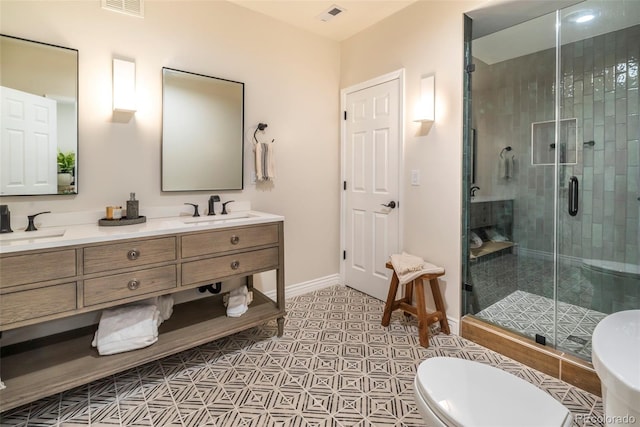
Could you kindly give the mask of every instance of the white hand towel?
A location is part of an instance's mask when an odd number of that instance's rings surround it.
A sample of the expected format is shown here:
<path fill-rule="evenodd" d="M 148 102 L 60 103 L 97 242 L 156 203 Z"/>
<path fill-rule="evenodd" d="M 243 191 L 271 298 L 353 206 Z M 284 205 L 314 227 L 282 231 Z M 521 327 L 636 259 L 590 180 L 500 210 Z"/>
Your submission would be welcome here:
<path fill-rule="evenodd" d="M 1 390 L 5 388 L 6 388 L 5 384 L 1 381 L 0 382 L 0 390 Z"/>
<path fill-rule="evenodd" d="M 158 338 L 159 311 L 155 305 L 132 305 L 113 309 L 103 310 L 98 328 L 93 341 L 92 345 L 98 349 L 99 354 L 105 355 L 142 348 L 155 343 Z"/>
<path fill-rule="evenodd" d="M 173 295 L 169 294 L 150 298 L 137 302 L 131 305 L 142 305 L 140 304 L 154 305 L 158 308 L 159 314 L 159 325 L 170 318 L 173 312 L 174 300 Z"/>
<path fill-rule="evenodd" d="M 514 178 L 515 174 L 515 156 L 511 156 L 510 160 L 509 158 L 508 161 L 508 179 L 510 179 Z"/>
<path fill-rule="evenodd" d="M 404 274 L 411 271 L 419 271 L 421 268 L 424 261 L 421 257 L 415 256 L 402 251 L 402 254 L 393 254 L 391 257 L 391 261 L 395 270 L 397 274 Z"/>
<path fill-rule="evenodd" d="M 261 143 L 257 143 L 254 145 L 255 157 L 255 166 L 256 178 L 259 182 L 264 180 L 263 165 L 263 147 Z"/>
<path fill-rule="evenodd" d="M 395 254 L 391 256 L 391 262 L 398 277 L 400 286 L 414 280 L 424 274 L 435 274 L 444 272 L 444 268 L 436 266 L 423 260 L 422 258 L 403 252 L 401 255 Z M 420 264 L 417 263 L 421 260 Z"/>
<path fill-rule="evenodd" d="M 173 312 L 174 300 L 173 295 L 163 295 L 158 297 L 157 298 L 157 303 L 156 305 L 158 309 L 160 318 L 160 323 L 169 319 Z"/>
<path fill-rule="evenodd" d="M 275 167 L 275 146 L 272 141 L 272 143 L 267 145 L 268 149 L 266 153 L 267 153 L 266 160 L 265 162 L 267 167 L 266 174 L 265 174 L 268 180 L 273 180 L 276 178 Z"/>
<path fill-rule="evenodd" d="M 248 309 L 248 305 L 252 302 L 252 294 L 248 290 L 246 284 L 233 290 L 223 298 L 224 303 L 227 308 L 227 317 L 238 317 L 245 313 Z"/>
<path fill-rule="evenodd" d="M 247 297 L 243 295 L 238 295 L 234 296 L 230 296 L 227 306 L 227 317 L 238 317 L 243 314 L 249 309 L 246 303 Z"/>

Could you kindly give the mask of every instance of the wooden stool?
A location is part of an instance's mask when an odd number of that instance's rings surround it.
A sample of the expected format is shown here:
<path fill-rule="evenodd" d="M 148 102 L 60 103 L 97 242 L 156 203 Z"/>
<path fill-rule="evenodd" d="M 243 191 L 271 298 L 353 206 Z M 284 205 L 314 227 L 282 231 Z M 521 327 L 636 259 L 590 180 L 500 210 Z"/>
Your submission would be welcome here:
<path fill-rule="evenodd" d="M 429 346 L 429 326 L 434 323 L 440 321 L 441 331 L 450 334 L 450 331 L 445 311 L 444 303 L 440 291 L 437 278 L 445 274 L 444 273 L 424 274 L 410 282 L 406 283 L 405 292 L 405 297 L 395 301 L 399 283 L 398 276 L 394 270 L 384 311 L 381 324 L 385 327 L 389 325 L 392 312 L 397 309 L 403 310 L 405 315 L 412 314 L 418 318 L 419 340 L 420 344 L 426 348 Z M 426 308 L 425 301 L 423 280 L 429 280 L 430 285 L 436 308 L 436 311 L 432 313 L 427 313 Z M 414 285 L 416 294 L 416 306 L 412 305 Z M 386 268 L 393 269 L 391 262 L 386 262 Z"/>

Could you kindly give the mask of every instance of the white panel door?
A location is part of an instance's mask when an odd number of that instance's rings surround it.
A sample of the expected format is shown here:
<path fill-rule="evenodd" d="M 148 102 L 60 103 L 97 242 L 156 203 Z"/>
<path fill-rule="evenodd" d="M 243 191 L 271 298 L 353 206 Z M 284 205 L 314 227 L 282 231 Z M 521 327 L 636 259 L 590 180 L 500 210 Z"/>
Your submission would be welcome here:
<path fill-rule="evenodd" d="M 367 294 L 382 300 L 386 299 L 389 287 L 390 271 L 384 267 L 391 254 L 398 252 L 399 238 L 399 215 L 398 208 L 399 182 L 400 96 L 400 81 L 396 79 L 350 93 L 346 95 L 345 164 L 346 184 L 344 230 L 346 250 L 345 271 L 345 284 Z"/>
<path fill-rule="evenodd" d="M 1 108 L 0 113 L 1 128 L 0 151 L 0 195 L 53 194 L 57 193 L 57 118 L 56 101 L 17 90 L 5 87 L 0 87 Z"/>

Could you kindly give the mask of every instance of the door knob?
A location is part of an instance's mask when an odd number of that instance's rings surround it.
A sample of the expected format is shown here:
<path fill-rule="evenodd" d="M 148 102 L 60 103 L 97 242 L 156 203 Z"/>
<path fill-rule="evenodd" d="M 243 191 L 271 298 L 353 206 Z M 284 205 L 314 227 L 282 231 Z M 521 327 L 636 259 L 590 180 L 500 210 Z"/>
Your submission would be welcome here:
<path fill-rule="evenodd" d="M 395 201 L 391 201 L 387 204 L 382 204 L 382 206 L 389 207 L 387 208 L 393 209 L 397 206 Z"/>

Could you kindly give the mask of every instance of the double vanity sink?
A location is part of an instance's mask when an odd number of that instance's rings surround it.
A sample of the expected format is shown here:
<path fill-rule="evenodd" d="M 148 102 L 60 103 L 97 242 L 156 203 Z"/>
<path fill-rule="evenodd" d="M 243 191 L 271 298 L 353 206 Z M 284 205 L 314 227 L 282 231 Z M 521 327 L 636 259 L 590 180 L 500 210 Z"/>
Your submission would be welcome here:
<path fill-rule="evenodd" d="M 192 231 L 204 229 L 213 229 L 234 226 L 248 225 L 283 220 L 281 216 L 255 211 L 242 211 L 223 215 L 216 215 L 195 217 L 187 216 L 165 217 L 150 219 L 145 223 L 114 227 L 102 227 L 96 223 L 41 228 L 35 231 L 16 230 L 12 233 L 0 234 L 0 254 L 13 252 L 62 246 L 63 245 L 89 243 L 136 237 L 151 236 L 169 232 Z"/>
<path fill-rule="evenodd" d="M 160 326 L 158 342 L 143 349 L 102 357 L 90 345 L 96 327 L 87 327 L 55 336 L 14 344 L 0 362 L 0 377 L 7 387 L 0 391 L 0 412 L 130 368 L 273 320 L 277 321 L 277 334 L 282 336 L 284 323 L 284 217 L 250 210 L 221 215 L 197 217 L 180 216 L 148 218 L 145 223 L 122 226 L 99 226 L 97 221 L 80 225 L 44 226 L 33 232 L 15 231 L 0 236 L 0 331 L 12 330 L 17 334 L 25 326 L 42 325 L 46 322 L 92 312 L 161 295 L 187 291 L 198 295 L 198 287 L 223 282 L 223 293 L 176 304 L 172 317 Z M 276 272 L 276 298 L 275 302 L 255 288 L 253 301 L 246 313 L 236 318 L 227 317 L 222 301 L 226 284 L 239 279 L 253 289 L 253 275 L 272 270 Z"/>

